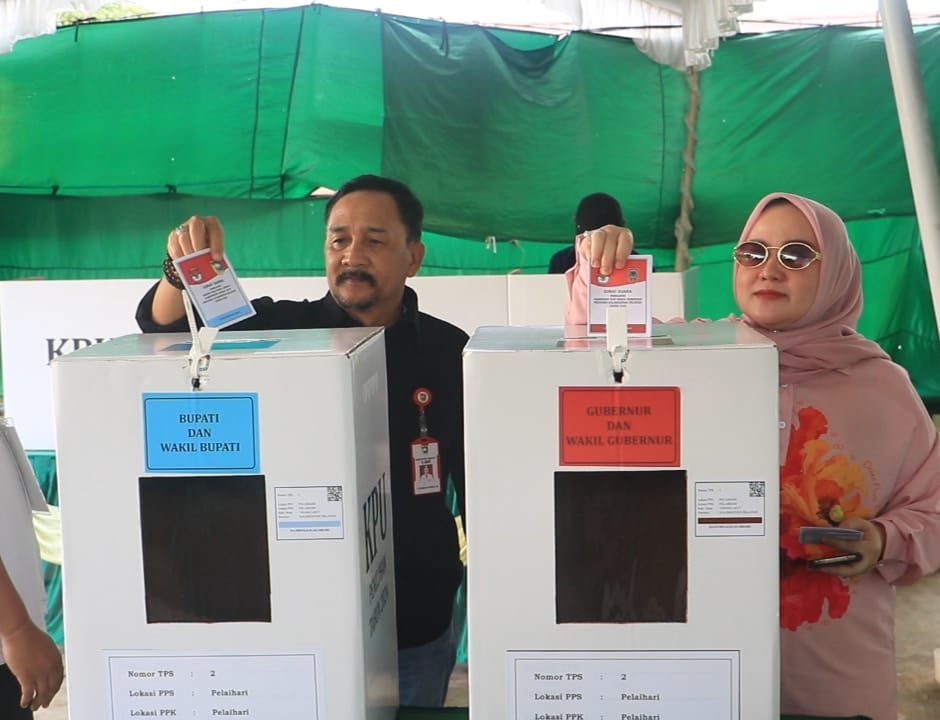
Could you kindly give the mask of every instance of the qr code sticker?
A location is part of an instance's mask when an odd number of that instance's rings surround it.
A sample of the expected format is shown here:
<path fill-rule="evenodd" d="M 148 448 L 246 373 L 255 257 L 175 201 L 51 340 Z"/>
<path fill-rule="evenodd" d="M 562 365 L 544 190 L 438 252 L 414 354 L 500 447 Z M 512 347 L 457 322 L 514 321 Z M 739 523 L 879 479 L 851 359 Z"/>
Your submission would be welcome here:
<path fill-rule="evenodd" d="M 335 502 L 342 501 L 343 495 L 343 491 L 342 486 L 327 486 L 327 502 Z"/>
<path fill-rule="evenodd" d="M 749 484 L 749 497 L 755 497 L 757 498 L 764 497 L 765 493 L 765 483 L 762 481 L 750 481 Z"/>

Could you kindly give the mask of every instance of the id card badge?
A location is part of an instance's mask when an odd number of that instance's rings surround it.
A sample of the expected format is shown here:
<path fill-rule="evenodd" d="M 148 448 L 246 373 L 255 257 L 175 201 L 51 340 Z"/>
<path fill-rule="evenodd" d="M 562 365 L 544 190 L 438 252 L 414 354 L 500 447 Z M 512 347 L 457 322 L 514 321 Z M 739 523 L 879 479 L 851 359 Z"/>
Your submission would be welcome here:
<path fill-rule="evenodd" d="M 435 494 L 442 492 L 441 471 L 439 445 L 436 439 L 429 437 L 420 437 L 411 443 L 412 451 L 413 491 L 416 496 L 420 495 Z"/>

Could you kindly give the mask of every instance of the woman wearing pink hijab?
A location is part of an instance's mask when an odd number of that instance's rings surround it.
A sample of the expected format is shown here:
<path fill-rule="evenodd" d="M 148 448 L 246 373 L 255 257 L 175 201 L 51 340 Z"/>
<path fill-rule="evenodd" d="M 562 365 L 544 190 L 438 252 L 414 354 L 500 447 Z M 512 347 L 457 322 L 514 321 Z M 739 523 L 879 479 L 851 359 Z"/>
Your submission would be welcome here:
<path fill-rule="evenodd" d="M 906 373 L 876 345 L 855 331 L 862 307 L 860 264 L 841 219 L 828 207 L 799 196 L 776 192 L 760 200 L 748 219 L 735 250 L 734 295 L 743 316 L 736 318 L 772 340 L 778 346 L 780 366 L 781 466 L 781 711 L 786 714 L 837 716 L 865 715 L 877 720 L 897 720 L 894 632 L 895 585 L 909 584 L 940 568 L 940 439 Z M 632 234 L 626 229 L 607 227 L 581 242 L 576 265 L 569 273 L 568 324 L 584 324 L 588 277 L 591 264 L 605 272 L 622 264 L 632 250 Z M 862 539 L 807 546 L 798 541 L 800 525 L 850 528 L 862 531 Z M 857 553 L 857 561 L 810 570 L 807 561 L 826 556 Z"/>

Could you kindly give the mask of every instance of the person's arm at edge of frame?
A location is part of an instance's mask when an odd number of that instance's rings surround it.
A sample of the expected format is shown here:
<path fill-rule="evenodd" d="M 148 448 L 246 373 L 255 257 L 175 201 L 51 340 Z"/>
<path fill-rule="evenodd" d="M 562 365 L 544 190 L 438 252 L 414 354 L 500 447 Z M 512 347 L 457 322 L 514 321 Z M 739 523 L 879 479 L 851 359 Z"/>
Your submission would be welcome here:
<path fill-rule="evenodd" d="M 460 392 L 458 399 L 460 404 L 458 416 L 458 429 L 454 460 L 451 469 L 451 479 L 457 499 L 460 518 L 465 532 L 467 527 L 466 516 L 465 490 L 466 486 L 465 473 L 465 453 L 464 440 L 465 434 L 463 421 L 464 413 L 463 395 L 465 384 L 463 375 L 462 358 L 462 351 L 458 358 L 457 370 L 460 378 Z M 464 335 L 463 346 L 469 341 L 469 337 Z"/>
<path fill-rule="evenodd" d="M 63 679 L 63 667 L 61 653 L 51 638 L 32 621 L 20 596 L 6 570 L 0 557 L 0 642 L 5 662 L 20 684 L 22 690 L 21 706 L 33 710 L 48 706 L 60 687 Z"/>
<path fill-rule="evenodd" d="M 167 240 L 167 255 L 173 260 L 208 247 L 212 249 L 212 259 L 221 260 L 224 252 L 224 233 L 218 218 L 211 216 L 202 217 L 193 216 L 180 226 L 169 233 Z M 168 326 L 183 318 L 185 314 L 182 296 L 182 291 L 172 286 L 164 275 L 160 280 L 152 297 L 150 317 L 154 324 L 161 326 Z"/>

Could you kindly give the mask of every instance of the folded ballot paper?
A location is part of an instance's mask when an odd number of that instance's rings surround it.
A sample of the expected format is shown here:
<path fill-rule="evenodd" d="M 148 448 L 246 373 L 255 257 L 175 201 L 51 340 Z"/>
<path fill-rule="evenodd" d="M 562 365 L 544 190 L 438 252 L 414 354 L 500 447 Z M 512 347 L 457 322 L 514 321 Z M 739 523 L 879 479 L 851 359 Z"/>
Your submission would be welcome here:
<path fill-rule="evenodd" d="M 254 315 L 255 311 L 227 257 L 223 256 L 222 260 L 212 260 L 210 249 L 204 249 L 192 254 L 178 258 L 173 261 L 178 274 L 195 307 L 207 327 L 220 329 Z"/>

